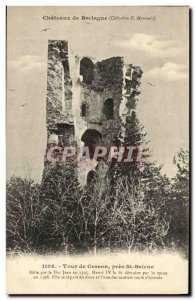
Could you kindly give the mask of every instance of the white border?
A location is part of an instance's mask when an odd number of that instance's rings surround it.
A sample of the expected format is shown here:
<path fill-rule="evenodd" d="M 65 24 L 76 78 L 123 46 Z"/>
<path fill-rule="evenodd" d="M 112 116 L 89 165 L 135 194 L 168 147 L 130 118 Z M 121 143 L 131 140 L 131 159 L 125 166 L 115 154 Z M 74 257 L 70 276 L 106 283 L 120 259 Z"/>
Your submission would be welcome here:
<path fill-rule="evenodd" d="M 195 6 L 195 0 L 179 0 L 175 1 L 165 0 L 157 1 L 159 0 L 152 0 L 148 1 L 138 0 L 131 1 L 127 0 L 120 0 L 122 1 L 114 0 L 95 0 L 89 1 L 85 0 L 81 1 L 77 0 L 32 0 L 27 1 L 9 0 L 1 0 L 0 5 L 0 64 L 1 68 L 0 77 L 0 93 L 1 97 L 0 114 L 0 135 L 1 139 L 0 156 L 1 160 L 0 169 L 0 218 L 1 222 L 0 245 L 1 246 L 0 253 L 0 264 L 1 268 L 0 275 L 0 298 L 5 299 L 8 297 L 5 293 L 5 224 L 5 108 L 6 110 L 5 101 L 5 82 L 6 84 L 5 71 L 6 66 L 5 59 L 5 39 L 6 21 L 5 12 L 6 6 L 88 6 L 99 6 L 97 5 L 106 6 L 118 6 L 131 5 L 137 6 L 141 5 L 150 6 L 167 6 L 165 5 L 172 6 L 190 6 L 193 10 Z M 195 135 L 194 130 L 192 130 L 192 140 L 194 141 Z M 193 42 L 194 36 L 194 27 L 192 24 L 192 34 L 193 32 L 192 40 Z M 195 205 L 193 205 L 193 216 L 195 216 Z M 22 299 L 29 298 L 26 296 L 24 297 L 17 297 L 17 299 Z M 192 186 L 195 185 L 195 180 L 193 177 Z M 192 276 L 192 288 L 194 285 L 194 279 Z M 142 297 L 133 297 L 132 295 L 131 299 L 137 299 Z M 172 299 L 172 297 L 160 297 L 167 299 Z M 193 78 L 192 87 L 195 83 L 195 79 Z M 53 296 L 52 299 L 57 299 L 57 296 Z M 115 299 L 122 297 L 112 297 Z M 159 297 L 151 297 L 154 299 Z M 41 296 L 36 298 L 41 299 Z M 193 112 L 194 114 L 194 105 L 193 107 Z M 193 224 L 194 226 L 193 217 L 192 219 Z M 193 271 L 194 269 L 194 263 L 193 265 Z M 106 298 L 105 296 L 100 298 Z M 187 297 L 179 297 L 181 298 L 185 298 Z M 194 63 L 192 67 L 194 67 Z"/>

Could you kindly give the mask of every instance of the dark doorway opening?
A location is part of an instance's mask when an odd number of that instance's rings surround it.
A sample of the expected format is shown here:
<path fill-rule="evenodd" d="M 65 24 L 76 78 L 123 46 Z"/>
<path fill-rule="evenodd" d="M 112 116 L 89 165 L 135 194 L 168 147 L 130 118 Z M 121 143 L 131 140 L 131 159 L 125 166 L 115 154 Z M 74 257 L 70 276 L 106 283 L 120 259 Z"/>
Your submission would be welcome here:
<path fill-rule="evenodd" d="M 107 99 L 104 103 L 103 111 L 106 118 L 106 120 L 114 119 L 113 118 L 113 99 Z"/>
<path fill-rule="evenodd" d="M 74 139 L 74 125 L 64 124 L 58 124 L 58 134 L 59 144 L 64 145 L 62 146 L 70 145 Z"/>
<path fill-rule="evenodd" d="M 83 57 L 85 58 L 81 59 L 80 64 L 80 75 L 84 76 L 83 77 L 83 82 L 87 84 L 92 84 L 93 78 L 94 65 L 92 61 L 88 58 Z"/>
<path fill-rule="evenodd" d="M 85 103 L 84 102 L 81 106 L 81 115 L 82 117 L 86 117 L 88 114 L 88 105 Z"/>
<path fill-rule="evenodd" d="M 92 159 L 94 154 L 95 148 L 96 146 L 101 145 L 102 139 L 102 135 L 99 131 L 92 129 L 87 129 L 82 136 L 81 141 L 85 143 L 83 144 L 89 148 L 89 150 L 90 158 Z"/>

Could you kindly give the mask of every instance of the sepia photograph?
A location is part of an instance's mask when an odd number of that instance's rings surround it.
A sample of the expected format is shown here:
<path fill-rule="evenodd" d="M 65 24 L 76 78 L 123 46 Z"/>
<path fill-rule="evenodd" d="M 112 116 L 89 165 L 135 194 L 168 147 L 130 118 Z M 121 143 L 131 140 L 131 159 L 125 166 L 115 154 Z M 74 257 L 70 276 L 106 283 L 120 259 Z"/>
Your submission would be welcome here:
<path fill-rule="evenodd" d="M 189 86 L 189 6 L 125 6 L 85 7 L 45 6 L 41 7 L 7 6 L 7 74 L 6 91 L 7 105 L 6 130 L 7 152 L 6 205 L 7 294 L 35 294 L 150 295 L 189 295 L 189 236 L 190 232 L 189 167 L 189 111 L 190 107 Z"/>

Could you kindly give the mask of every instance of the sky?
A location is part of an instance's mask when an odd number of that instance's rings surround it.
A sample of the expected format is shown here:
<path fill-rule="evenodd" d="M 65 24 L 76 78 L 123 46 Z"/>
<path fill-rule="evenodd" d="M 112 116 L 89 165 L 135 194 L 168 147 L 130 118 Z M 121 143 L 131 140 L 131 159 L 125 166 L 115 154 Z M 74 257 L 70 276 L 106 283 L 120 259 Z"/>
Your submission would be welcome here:
<path fill-rule="evenodd" d="M 81 57 L 86 56 L 99 60 L 115 56 L 123 56 L 126 62 L 142 68 L 143 72 L 140 89 L 141 93 L 137 107 L 138 118 L 144 126 L 152 153 L 152 159 L 163 166 L 162 172 L 171 177 L 175 175 L 176 170 L 173 164 L 173 157 L 181 147 L 185 149 L 188 148 L 189 136 L 189 80 L 188 75 L 189 59 L 188 7 L 182 7 L 82 7 L 78 8 L 64 7 L 8 7 L 7 18 L 7 177 L 14 175 L 25 177 L 30 177 L 39 182 L 41 178 L 43 169 L 43 161 L 46 148 L 46 106 L 47 62 L 48 39 L 67 40 L 71 51 Z M 43 16 L 71 17 L 70 20 L 44 20 Z M 87 20 L 81 20 L 81 16 L 90 17 L 108 17 L 105 21 Z M 109 16 L 114 16 L 116 20 L 109 20 Z M 126 17 L 126 20 L 119 20 L 119 17 Z M 75 15 L 80 20 L 72 20 Z M 46 28 L 50 29 L 46 31 L 41 31 Z M 140 17 L 148 20 L 140 20 Z"/>

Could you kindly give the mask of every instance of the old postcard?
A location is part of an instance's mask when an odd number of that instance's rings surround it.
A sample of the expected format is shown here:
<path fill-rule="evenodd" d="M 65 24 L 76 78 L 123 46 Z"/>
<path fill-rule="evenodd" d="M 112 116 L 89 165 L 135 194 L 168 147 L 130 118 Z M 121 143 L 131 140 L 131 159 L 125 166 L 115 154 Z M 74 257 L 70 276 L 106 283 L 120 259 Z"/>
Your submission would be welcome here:
<path fill-rule="evenodd" d="M 8 6 L 7 11 L 7 218 L 7 294 L 72 294 L 117 295 L 138 294 L 176 295 L 189 293 L 189 107 L 189 7 L 17 7 Z"/>

